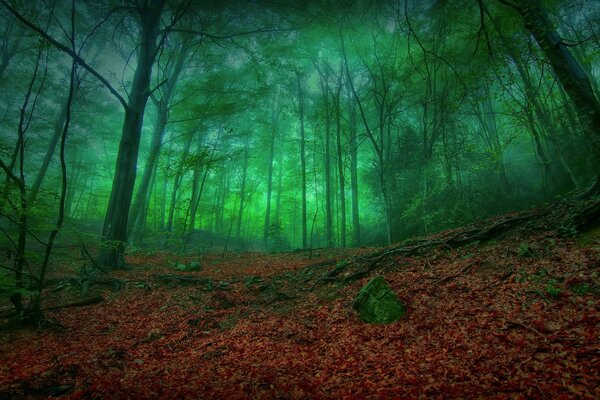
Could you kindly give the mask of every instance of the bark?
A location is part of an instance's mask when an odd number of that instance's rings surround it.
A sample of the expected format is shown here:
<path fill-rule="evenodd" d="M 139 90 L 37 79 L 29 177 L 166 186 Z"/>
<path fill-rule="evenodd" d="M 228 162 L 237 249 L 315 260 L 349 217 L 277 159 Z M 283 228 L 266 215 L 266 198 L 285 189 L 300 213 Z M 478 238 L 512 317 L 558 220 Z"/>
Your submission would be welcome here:
<path fill-rule="evenodd" d="M 273 174 L 274 148 L 276 136 L 277 136 L 279 111 L 280 105 L 280 89 L 278 88 L 274 98 L 271 119 L 272 130 L 269 143 L 269 148 L 267 170 L 267 199 L 265 215 L 265 220 L 263 236 L 264 240 L 265 251 L 269 252 L 269 231 L 271 223 L 271 204 L 273 180 Z"/>
<path fill-rule="evenodd" d="M 308 247 L 307 234 L 307 203 L 306 167 L 306 155 L 305 150 L 306 142 L 305 137 L 304 114 L 304 90 L 302 86 L 302 80 L 299 72 L 296 72 L 297 87 L 298 93 L 298 107 L 300 122 L 300 147 L 301 181 L 301 203 L 302 247 L 304 249 Z"/>
<path fill-rule="evenodd" d="M 358 183 L 358 152 L 357 129 L 357 122 L 356 103 L 352 96 L 350 88 L 348 88 L 348 94 L 349 122 L 349 139 L 350 167 L 352 210 L 352 245 L 356 247 L 360 246 L 361 242 L 359 206 Z"/>
<path fill-rule="evenodd" d="M 275 223 L 281 224 L 281 218 L 280 220 L 281 212 L 281 202 L 283 187 L 282 185 L 283 181 L 283 159 L 284 153 L 283 148 L 284 140 L 283 131 L 279 135 L 279 141 L 280 147 L 277 159 L 277 170 L 278 168 L 277 177 L 277 183 L 276 204 L 274 218 Z"/>
<path fill-rule="evenodd" d="M 335 105 L 336 123 L 336 137 L 337 159 L 338 175 L 339 181 L 341 217 L 340 226 L 340 235 L 341 247 L 344 248 L 347 246 L 346 228 L 346 213 L 345 184 L 344 175 L 343 156 L 341 138 L 341 115 L 340 98 L 342 86 L 341 79 L 342 75 L 341 72 L 336 93 Z"/>
<path fill-rule="evenodd" d="M 155 163 L 152 173 L 145 200 L 141 205 L 141 210 L 137 213 L 135 221 L 132 218 L 130 214 L 130 218 L 134 226 L 130 234 L 130 241 L 135 244 L 142 245 L 146 228 L 148 212 L 153 192 L 155 191 L 156 183 L 157 166 Z"/>
<path fill-rule="evenodd" d="M 323 159 L 324 170 L 325 190 L 325 231 L 326 247 L 334 247 L 333 238 L 332 204 L 331 175 L 331 125 L 332 115 L 329 96 L 330 92 L 330 89 L 328 81 L 328 75 L 321 70 L 316 62 L 315 65 L 320 77 L 320 83 L 325 112 L 324 120 L 325 124 L 324 152 Z"/>
<path fill-rule="evenodd" d="M 200 179 L 201 165 L 199 162 L 195 164 L 193 170 L 192 183 L 192 195 L 190 201 L 189 230 L 190 232 L 194 230 L 196 225 L 196 220 L 197 206 L 199 202 L 200 198 L 199 188 L 200 186 Z"/>
<path fill-rule="evenodd" d="M 248 143 L 246 143 L 243 156 L 242 167 L 242 172 L 240 192 L 240 202 L 239 206 L 237 222 L 236 231 L 236 237 L 239 238 L 241 237 L 241 228 L 242 224 L 243 212 L 245 206 L 245 202 L 247 175 L 249 155 L 249 150 Z"/>

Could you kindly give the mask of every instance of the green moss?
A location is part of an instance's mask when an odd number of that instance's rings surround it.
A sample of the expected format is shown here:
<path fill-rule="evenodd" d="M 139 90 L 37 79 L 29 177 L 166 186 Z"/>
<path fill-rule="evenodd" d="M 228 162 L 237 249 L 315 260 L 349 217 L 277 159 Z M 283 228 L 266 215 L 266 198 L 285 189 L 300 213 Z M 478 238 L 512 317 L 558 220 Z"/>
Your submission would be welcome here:
<path fill-rule="evenodd" d="M 358 293 L 354 303 L 354 307 L 360 317 L 364 322 L 376 324 L 385 324 L 395 322 L 405 314 L 406 308 L 393 291 L 386 280 L 381 276 L 377 276 L 367 283 Z"/>

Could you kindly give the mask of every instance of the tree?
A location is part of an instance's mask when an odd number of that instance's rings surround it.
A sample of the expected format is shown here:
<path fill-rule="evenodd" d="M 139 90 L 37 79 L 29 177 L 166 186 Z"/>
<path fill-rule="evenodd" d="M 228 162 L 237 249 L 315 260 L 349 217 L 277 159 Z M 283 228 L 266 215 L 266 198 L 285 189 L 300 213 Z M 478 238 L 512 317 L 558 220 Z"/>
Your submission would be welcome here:
<path fill-rule="evenodd" d="M 124 255 L 127 236 L 127 227 L 134 186 L 136 177 L 137 161 L 142 128 L 147 101 L 151 93 L 150 83 L 153 65 L 157 54 L 159 45 L 157 41 L 160 31 L 161 16 L 166 0 L 148 0 L 143 2 L 137 2 L 135 11 L 139 20 L 140 36 L 141 40 L 137 56 L 137 65 L 125 107 L 125 113 L 119 147 L 117 155 L 113 183 L 106 214 L 102 234 L 103 247 L 99 259 L 100 264 L 114 268 L 122 268 L 125 264 Z"/>
<path fill-rule="evenodd" d="M 513 2 L 505 0 L 497 0 L 501 3 L 515 10 L 523 19 L 526 28 L 534 37 L 538 45 L 545 55 L 553 69 L 558 79 L 573 103 L 580 119 L 586 125 L 588 138 L 600 158 L 600 101 L 596 96 L 589 78 L 579 63 L 572 55 L 566 42 L 562 40 L 550 18 L 547 11 L 541 4 L 540 0 L 517 0 Z"/>

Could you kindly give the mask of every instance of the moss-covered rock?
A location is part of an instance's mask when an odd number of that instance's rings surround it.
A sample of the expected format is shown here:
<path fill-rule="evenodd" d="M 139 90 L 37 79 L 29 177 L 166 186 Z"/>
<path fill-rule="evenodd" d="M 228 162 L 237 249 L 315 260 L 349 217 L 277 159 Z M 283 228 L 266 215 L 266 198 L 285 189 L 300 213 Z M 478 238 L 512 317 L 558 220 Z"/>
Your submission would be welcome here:
<path fill-rule="evenodd" d="M 396 295 L 392 290 L 388 282 L 381 276 L 376 276 L 363 287 L 358 293 L 354 302 L 354 308 L 357 312 L 359 316 L 364 322 L 376 324 L 383 324 L 395 322 L 405 314 L 406 308 Z"/>
<path fill-rule="evenodd" d="M 188 267 L 188 271 L 199 271 L 201 270 L 201 266 L 199 262 L 197 261 L 191 261 Z"/>

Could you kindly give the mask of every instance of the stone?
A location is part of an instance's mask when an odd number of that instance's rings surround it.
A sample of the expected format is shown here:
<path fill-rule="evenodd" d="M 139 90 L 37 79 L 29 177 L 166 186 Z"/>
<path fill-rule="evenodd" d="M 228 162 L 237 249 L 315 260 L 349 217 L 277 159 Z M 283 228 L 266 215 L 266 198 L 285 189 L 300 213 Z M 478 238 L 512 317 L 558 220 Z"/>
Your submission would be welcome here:
<path fill-rule="evenodd" d="M 187 266 L 184 264 L 180 263 L 176 265 L 176 269 L 180 271 L 185 271 L 183 272 L 187 271 Z"/>
<path fill-rule="evenodd" d="M 188 267 L 188 271 L 199 271 L 201 270 L 201 266 L 199 262 L 197 261 L 191 261 Z"/>
<path fill-rule="evenodd" d="M 367 323 L 376 324 L 387 324 L 395 322 L 401 318 L 406 313 L 406 308 L 393 291 L 387 281 L 381 276 L 377 276 L 372 279 L 358 292 L 353 305 L 361 320 Z"/>

